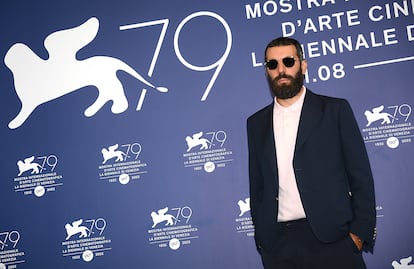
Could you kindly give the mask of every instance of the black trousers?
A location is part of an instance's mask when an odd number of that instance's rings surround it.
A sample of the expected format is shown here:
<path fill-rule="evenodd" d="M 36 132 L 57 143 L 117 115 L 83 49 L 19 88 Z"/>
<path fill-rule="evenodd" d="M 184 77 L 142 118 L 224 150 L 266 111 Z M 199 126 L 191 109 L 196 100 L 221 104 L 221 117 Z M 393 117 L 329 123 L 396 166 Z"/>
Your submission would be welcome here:
<path fill-rule="evenodd" d="M 330 243 L 323 243 L 316 238 L 306 220 L 297 220 L 290 222 L 278 223 L 281 231 L 278 242 L 271 252 L 267 252 L 261 249 L 259 251 L 261 255 L 263 264 L 265 269 L 355 269 L 367 269 L 363 259 L 362 254 L 353 242 L 350 235 L 336 242 Z"/>

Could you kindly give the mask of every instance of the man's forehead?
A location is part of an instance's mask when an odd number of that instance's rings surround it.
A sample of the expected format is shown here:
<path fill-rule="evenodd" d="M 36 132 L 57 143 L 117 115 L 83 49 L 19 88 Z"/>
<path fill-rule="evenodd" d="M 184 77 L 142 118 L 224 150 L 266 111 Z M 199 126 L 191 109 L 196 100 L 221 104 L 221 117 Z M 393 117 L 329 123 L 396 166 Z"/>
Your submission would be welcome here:
<path fill-rule="evenodd" d="M 290 55 L 295 55 L 297 54 L 296 47 L 293 45 L 284 45 L 282 46 L 277 46 L 268 48 L 266 52 L 266 55 L 272 54 L 283 54 L 287 53 Z"/>

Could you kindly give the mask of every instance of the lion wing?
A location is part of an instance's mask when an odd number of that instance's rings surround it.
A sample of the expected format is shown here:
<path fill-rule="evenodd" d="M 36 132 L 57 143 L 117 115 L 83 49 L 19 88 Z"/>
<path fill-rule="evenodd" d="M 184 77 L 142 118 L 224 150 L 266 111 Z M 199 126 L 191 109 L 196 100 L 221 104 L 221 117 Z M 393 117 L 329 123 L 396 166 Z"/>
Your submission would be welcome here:
<path fill-rule="evenodd" d="M 202 130 L 201 132 L 199 132 L 195 134 L 192 135 L 194 136 L 192 136 L 194 140 L 199 140 L 203 134 Z"/>
<path fill-rule="evenodd" d="M 35 158 L 35 156 L 32 156 L 24 159 L 24 163 L 28 163 L 27 164 L 32 162 Z"/>
<path fill-rule="evenodd" d="M 168 212 L 168 207 L 167 207 L 160 209 L 156 212 L 158 212 L 158 215 L 163 215 Z"/>
<path fill-rule="evenodd" d="M 380 105 L 380 106 L 373 108 L 372 111 L 374 114 L 378 114 L 379 113 L 384 109 L 384 105 Z"/>
<path fill-rule="evenodd" d="M 92 17 L 82 24 L 76 27 L 71 28 L 58 31 L 52 33 L 45 38 L 44 45 L 47 50 L 49 54 L 49 58 L 55 59 L 58 58 L 68 58 L 75 59 L 77 52 L 82 48 L 91 42 L 96 36 L 98 32 L 99 26 L 99 21 L 96 17 Z"/>
<path fill-rule="evenodd" d="M 108 150 L 113 152 L 114 151 L 118 149 L 119 145 L 117 144 L 111 146 L 110 147 L 109 145 Z"/>
<path fill-rule="evenodd" d="M 79 227 L 80 223 L 81 225 L 83 221 L 83 219 L 80 219 L 72 222 L 72 227 Z"/>

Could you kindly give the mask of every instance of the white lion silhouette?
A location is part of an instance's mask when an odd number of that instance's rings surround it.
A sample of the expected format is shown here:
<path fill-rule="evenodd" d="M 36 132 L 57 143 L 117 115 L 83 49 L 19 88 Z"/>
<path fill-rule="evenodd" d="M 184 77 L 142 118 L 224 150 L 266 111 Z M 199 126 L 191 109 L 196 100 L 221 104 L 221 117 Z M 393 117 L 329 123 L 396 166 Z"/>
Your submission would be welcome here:
<path fill-rule="evenodd" d="M 104 164 L 110 159 L 115 158 L 115 162 L 122 161 L 127 157 L 125 153 L 120 150 L 117 150 L 119 146 L 118 144 L 114 144 L 116 145 L 109 146 L 108 149 L 104 148 L 101 151 L 104 161 L 101 163 Z"/>
<path fill-rule="evenodd" d="M 64 240 L 67 240 L 74 235 L 80 233 L 79 238 L 86 237 L 88 237 L 88 233 L 90 230 L 85 226 L 78 226 L 83 223 L 83 219 L 78 219 L 80 220 L 74 221 L 73 220 L 72 225 L 70 224 L 66 224 L 65 227 L 67 235 L 66 239 Z"/>
<path fill-rule="evenodd" d="M 93 104 L 88 107 L 83 114 L 87 117 L 91 117 L 109 101 L 113 101 L 111 109 L 112 113 L 121 113 L 127 109 L 128 104 L 123 87 L 116 75 L 117 71 L 124 71 L 148 86 L 162 92 L 168 92 L 167 88 L 154 86 L 146 80 L 132 68 L 117 58 L 105 56 L 96 56 L 80 60 L 76 58 L 77 52 L 92 41 L 97 34 L 99 27 L 99 20 L 93 16 L 80 26 L 55 32 L 46 37 L 44 45 L 49 55 L 48 59 L 43 59 L 39 57 L 26 45 L 22 43 L 17 43 L 11 46 L 5 56 L 4 61 L 6 65 L 13 73 L 15 90 L 22 104 L 20 112 L 8 125 L 10 129 L 15 129 L 22 125 L 34 110 L 38 106 L 87 86 L 94 86 L 99 90 L 99 95 Z"/>
<path fill-rule="evenodd" d="M 25 172 L 31 170 L 31 174 L 39 174 L 41 169 L 42 169 L 41 165 L 40 165 L 37 163 L 33 163 L 33 160 L 36 158 L 33 156 L 27 158 L 26 159 L 25 157 L 24 162 L 20 160 L 17 162 L 18 169 L 19 167 L 19 172 L 18 176 L 22 175 Z"/>
<path fill-rule="evenodd" d="M 381 112 L 384 108 L 383 104 L 379 106 L 374 108 L 373 107 L 372 111 L 366 110 L 364 114 L 365 114 L 366 118 L 368 123 L 367 123 L 366 127 L 370 126 L 373 122 L 380 120 L 382 120 L 381 124 L 389 124 L 390 122 L 390 118 L 395 119 L 391 114 L 385 112 Z"/>
<path fill-rule="evenodd" d="M 243 202 L 243 200 L 239 200 L 238 203 L 238 204 L 240 211 L 239 217 L 243 216 L 246 212 L 250 211 L 250 198 L 246 198 Z"/>
<path fill-rule="evenodd" d="M 412 256 L 409 256 L 409 257 L 401 259 L 400 258 L 400 263 L 396 262 L 398 261 L 393 261 L 392 264 L 393 268 L 396 269 L 414 269 L 414 264 L 409 264 L 412 260 Z"/>
<path fill-rule="evenodd" d="M 165 227 L 166 226 L 170 225 L 174 225 L 174 220 L 177 220 L 173 215 L 169 214 L 164 214 L 168 212 L 168 207 L 164 207 L 166 208 L 160 209 L 156 212 L 152 212 L 151 215 L 153 223 L 152 228 L 153 228 L 158 224 L 162 222 L 166 221 Z"/>
<path fill-rule="evenodd" d="M 192 137 L 188 136 L 186 138 L 187 145 L 188 147 L 187 152 L 188 152 L 193 148 L 200 145 L 200 150 L 204 149 L 208 149 L 208 145 L 209 141 L 206 139 L 201 137 L 203 134 L 203 132 L 198 132 L 200 133 L 193 134 Z"/>

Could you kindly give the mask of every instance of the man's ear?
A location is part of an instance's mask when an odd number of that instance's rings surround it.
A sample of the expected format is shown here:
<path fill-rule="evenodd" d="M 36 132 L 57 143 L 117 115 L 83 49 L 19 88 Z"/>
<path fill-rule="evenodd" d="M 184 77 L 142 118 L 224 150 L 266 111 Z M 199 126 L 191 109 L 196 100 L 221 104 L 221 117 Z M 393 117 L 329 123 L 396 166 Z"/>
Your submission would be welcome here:
<path fill-rule="evenodd" d="M 301 62 L 301 64 L 302 74 L 305 75 L 307 71 L 307 66 L 308 66 L 306 58 L 305 60 L 304 58 Z"/>

